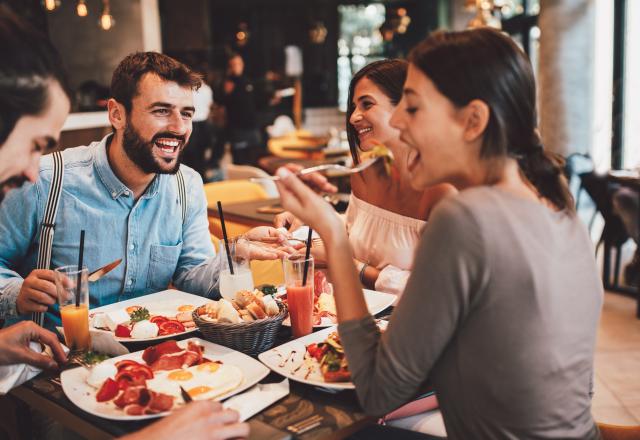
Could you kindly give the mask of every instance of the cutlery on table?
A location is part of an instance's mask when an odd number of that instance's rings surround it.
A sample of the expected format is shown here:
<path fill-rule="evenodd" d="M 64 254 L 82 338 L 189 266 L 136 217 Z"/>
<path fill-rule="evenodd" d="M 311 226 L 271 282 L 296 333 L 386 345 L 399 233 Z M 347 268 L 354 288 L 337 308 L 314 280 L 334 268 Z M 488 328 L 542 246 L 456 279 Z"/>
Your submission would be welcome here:
<path fill-rule="evenodd" d="M 315 428 L 319 426 L 323 420 L 323 416 L 315 414 L 294 424 L 292 424 L 286 427 L 287 430 L 295 434 L 302 434 Z"/>
<path fill-rule="evenodd" d="M 180 387 L 181 393 L 183 400 L 187 403 L 191 402 L 193 400 L 192 398 L 185 389 L 181 386 Z"/>
<path fill-rule="evenodd" d="M 302 176 L 316 172 L 324 172 L 329 177 L 342 177 L 361 172 L 375 163 L 383 157 L 379 156 L 364 161 L 355 167 L 351 168 L 338 164 L 324 164 L 303 169 L 294 174 L 298 176 Z M 255 177 L 250 179 L 250 181 L 258 182 L 264 180 L 270 180 L 275 181 L 280 180 L 279 176 L 267 176 L 263 177 Z"/>
<path fill-rule="evenodd" d="M 122 259 L 118 259 L 90 273 L 88 277 L 88 282 L 94 282 L 96 281 L 118 266 L 122 261 Z"/>

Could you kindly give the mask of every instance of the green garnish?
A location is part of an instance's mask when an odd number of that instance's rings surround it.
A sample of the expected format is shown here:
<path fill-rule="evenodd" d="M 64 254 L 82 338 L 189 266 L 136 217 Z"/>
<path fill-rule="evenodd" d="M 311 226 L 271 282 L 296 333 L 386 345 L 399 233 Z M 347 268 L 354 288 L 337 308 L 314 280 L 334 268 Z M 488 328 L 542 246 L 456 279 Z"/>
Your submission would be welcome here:
<path fill-rule="evenodd" d="M 99 363 L 105 360 L 110 358 L 110 356 L 105 354 L 92 351 L 89 351 L 84 354 L 83 358 L 84 362 L 91 365 Z"/>
<path fill-rule="evenodd" d="M 150 314 L 148 310 L 145 308 L 141 308 L 139 309 L 134 311 L 128 316 L 130 316 L 130 320 L 132 323 L 137 322 L 144 320 L 148 320 L 150 318 Z"/>
<path fill-rule="evenodd" d="M 260 286 L 260 290 L 266 295 L 274 295 L 277 293 L 277 289 L 276 286 L 267 284 Z"/>

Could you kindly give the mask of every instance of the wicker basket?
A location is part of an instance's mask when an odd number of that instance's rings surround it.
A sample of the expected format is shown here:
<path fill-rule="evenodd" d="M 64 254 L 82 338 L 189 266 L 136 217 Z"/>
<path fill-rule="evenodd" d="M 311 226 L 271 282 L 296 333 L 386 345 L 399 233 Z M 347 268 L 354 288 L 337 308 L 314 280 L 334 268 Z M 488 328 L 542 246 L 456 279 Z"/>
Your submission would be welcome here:
<path fill-rule="evenodd" d="M 281 312 L 277 315 L 249 322 L 235 323 L 215 323 L 204 320 L 197 313 L 197 309 L 192 312 L 194 321 L 206 340 L 228 347 L 252 356 L 256 356 L 262 352 L 268 350 L 274 345 L 275 339 L 283 321 L 288 314 L 287 306 L 282 303 L 277 302 Z"/>

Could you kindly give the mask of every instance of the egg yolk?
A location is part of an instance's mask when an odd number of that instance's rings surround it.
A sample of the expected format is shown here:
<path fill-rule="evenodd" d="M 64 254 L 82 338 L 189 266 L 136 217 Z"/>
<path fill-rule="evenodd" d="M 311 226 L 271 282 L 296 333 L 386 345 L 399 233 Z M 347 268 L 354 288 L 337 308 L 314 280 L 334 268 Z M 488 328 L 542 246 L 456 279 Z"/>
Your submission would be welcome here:
<path fill-rule="evenodd" d="M 178 311 L 182 312 L 194 310 L 194 306 L 192 305 L 182 305 L 178 307 Z"/>
<path fill-rule="evenodd" d="M 184 381 L 189 380 L 193 377 L 193 373 L 190 372 L 185 370 L 177 370 L 168 374 L 168 376 L 167 376 L 169 380 L 180 381 Z"/>
<path fill-rule="evenodd" d="M 194 398 L 202 394 L 208 393 L 209 392 L 213 390 L 213 388 L 206 386 L 200 386 L 192 388 L 187 393 Z"/>
<path fill-rule="evenodd" d="M 216 371 L 220 368 L 220 364 L 219 364 L 215 362 L 208 362 L 197 366 L 197 370 L 200 371 L 205 371 L 210 373 L 214 373 Z"/>

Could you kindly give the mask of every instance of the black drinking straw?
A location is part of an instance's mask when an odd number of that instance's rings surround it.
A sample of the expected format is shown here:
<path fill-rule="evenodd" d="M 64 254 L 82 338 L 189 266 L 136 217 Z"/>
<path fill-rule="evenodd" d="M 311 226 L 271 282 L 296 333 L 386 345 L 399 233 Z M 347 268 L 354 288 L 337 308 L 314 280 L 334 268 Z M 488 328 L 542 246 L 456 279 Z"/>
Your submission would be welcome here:
<path fill-rule="evenodd" d="M 76 307 L 79 307 L 80 299 L 81 288 L 82 276 L 83 260 L 84 246 L 85 230 L 81 230 L 80 238 L 79 253 L 78 265 L 77 284 L 75 303 Z"/>
<path fill-rule="evenodd" d="M 229 247 L 227 233 L 224 218 L 221 202 L 217 200 L 217 207 L 221 223 L 222 230 L 223 234 L 223 239 L 227 255 L 227 258 L 231 275 L 233 275 L 234 271 Z"/>
<path fill-rule="evenodd" d="M 308 268 L 309 264 L 310 252 L 312 240 L 312 235 L 313 231 L 312 228 L 309 228 L 308 237 L 306 248 L 304 267 L 303 280 L 302 286 L 306 286 Z"/>

